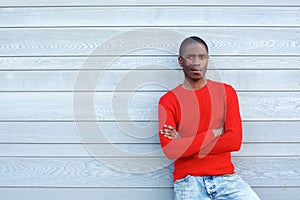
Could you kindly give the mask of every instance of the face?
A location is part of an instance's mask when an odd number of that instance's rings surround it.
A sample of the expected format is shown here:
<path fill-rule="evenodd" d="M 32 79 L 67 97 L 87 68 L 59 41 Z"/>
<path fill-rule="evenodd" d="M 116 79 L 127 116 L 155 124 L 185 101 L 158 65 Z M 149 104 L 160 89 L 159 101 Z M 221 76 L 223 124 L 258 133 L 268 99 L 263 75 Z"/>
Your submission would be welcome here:
<path fill-rule="evenodd" d="M 179 56 L 178 61 L 179 64 L 183 69 L 185 76 L 185 78 L 189 81 L 194 82 L 205 81 L 205 75 L 207 68 L 208 63 L 208 59 L 209 57 L 204 45 L 203 45 L 196 42 L 189 44 L 183 49 L 182 54 L 184 55 Z"/>

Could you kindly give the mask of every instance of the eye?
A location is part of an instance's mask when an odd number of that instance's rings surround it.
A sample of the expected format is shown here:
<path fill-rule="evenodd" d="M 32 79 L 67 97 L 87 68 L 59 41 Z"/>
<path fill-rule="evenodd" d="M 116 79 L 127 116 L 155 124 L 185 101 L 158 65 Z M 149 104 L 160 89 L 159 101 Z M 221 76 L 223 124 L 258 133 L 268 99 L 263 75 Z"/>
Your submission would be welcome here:
<path fill-rule="evenodd" d="M 203 54 L 204 55 L 200 55 L 200 59 L 203 60 L 207 58 L 207 55 Z"/>
<path fill-rule="evenodd" d="M 195 56 L 191 55 L 187 55 L 186 58 L 186 59 L 191 60 L 193 60 Z"/>

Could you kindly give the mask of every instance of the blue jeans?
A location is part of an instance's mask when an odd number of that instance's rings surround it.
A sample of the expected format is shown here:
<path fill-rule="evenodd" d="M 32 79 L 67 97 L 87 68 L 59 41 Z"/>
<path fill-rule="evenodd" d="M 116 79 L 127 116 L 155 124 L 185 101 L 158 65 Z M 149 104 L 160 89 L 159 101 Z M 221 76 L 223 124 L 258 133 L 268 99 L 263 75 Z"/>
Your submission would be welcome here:
<path fill-rule="evenodd" d="M 191 176 L 189 175 L 184 178 L 177 180 L 174 184 L 175 200 L 236 200 L 259 200 L 259 198 L 251 188 L 239 175 L 235 174 L 228 174 L 230 175 L 212 176 Z"/>

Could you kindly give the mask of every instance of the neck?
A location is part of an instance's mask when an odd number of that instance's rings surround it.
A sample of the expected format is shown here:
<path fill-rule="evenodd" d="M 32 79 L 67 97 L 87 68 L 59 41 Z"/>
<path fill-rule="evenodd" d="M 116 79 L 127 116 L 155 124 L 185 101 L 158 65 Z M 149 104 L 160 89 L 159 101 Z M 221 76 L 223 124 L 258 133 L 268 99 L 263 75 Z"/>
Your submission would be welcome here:
<path fill-rule="evenodd" d="M 206 86 L 207 83 L 207 79 L 203 78 L 205 79 L 202 79 L 196 82 L 187 80 L 188 79 L 185 79 L 182 85 L 183 88 L 189 90 L 198 90 Z"/>

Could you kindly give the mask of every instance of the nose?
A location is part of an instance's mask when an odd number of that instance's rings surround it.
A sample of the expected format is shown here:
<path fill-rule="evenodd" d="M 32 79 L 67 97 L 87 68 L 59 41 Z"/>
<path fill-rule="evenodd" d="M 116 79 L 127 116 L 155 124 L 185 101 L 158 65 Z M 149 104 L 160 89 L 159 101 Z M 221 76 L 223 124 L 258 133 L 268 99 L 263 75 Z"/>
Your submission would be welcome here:
<path fill-rule="evenodd" d="M 192 64 L 192 65 L 196 66 L 200 66 L 201 64 L 201 59 L 197 56 L 196 56 L 193 61 Z"/>

